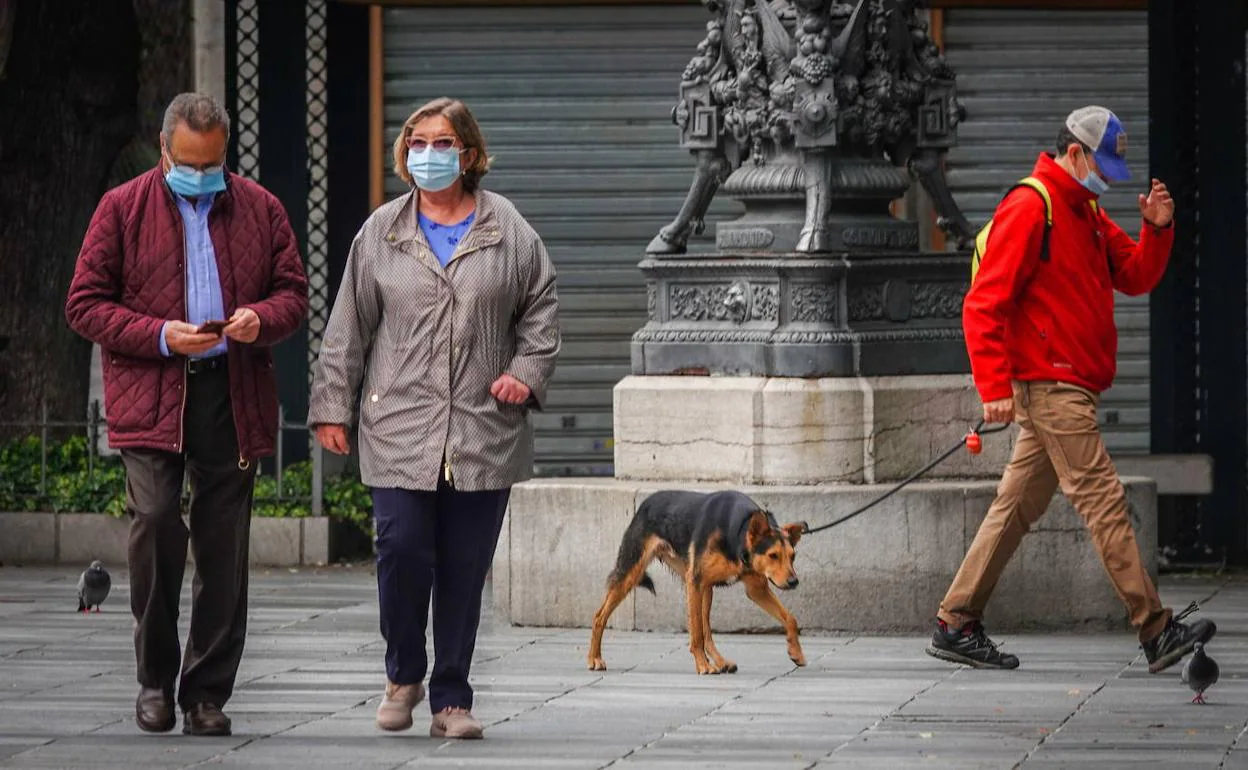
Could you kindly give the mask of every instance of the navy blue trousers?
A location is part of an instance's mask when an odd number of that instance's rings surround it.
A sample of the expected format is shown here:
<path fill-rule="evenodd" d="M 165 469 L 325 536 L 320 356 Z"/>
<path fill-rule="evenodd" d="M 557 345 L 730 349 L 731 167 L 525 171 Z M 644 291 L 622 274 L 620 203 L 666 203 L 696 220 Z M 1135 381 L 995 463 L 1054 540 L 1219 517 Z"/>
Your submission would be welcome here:
<path fill-rule="evenodd" d="M 441 483 L 436 492 L 373 487 L 381 634 L 387 643 L 386 668 L 389 681 L 402 686 L 422 682 L 428 670 L 426 630 L 431 598 L 433 603 L 434 663 L 428 686 L 430 709 L 435 714 L 448 707 L 472 708 L 473 692 L 468 681 L 480 617 L 483 587 L 500 533 L 510 489 L 461 493 Z"/>

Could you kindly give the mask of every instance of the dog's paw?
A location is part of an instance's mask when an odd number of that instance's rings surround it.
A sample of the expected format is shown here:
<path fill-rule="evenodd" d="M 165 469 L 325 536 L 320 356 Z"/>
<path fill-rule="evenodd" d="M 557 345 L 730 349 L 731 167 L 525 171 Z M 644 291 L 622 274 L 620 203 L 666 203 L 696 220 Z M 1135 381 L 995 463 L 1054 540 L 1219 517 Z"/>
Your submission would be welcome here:
<path fill-rule="evenodd" d="M 607 669 L 605 661 L 602 657 L 597 658 L 592 658 L 588 659 L 588 670 L 595 671 L 603 671 Z"/>
<path fill-rule="evenodd" d="M 720 665 L 718 671 L 720 673 L 735 673 L 738 671 L 738 667 L 735 662 L 728 660 L 724 660 Z"/>
<path fill-rule="evenodd" d="M 803 667 L 807 665 L 806 659 L 803 653 L 800 650 L 795 653 L 790 652 L 789 657 L 794 664 L 799 667 Z"/>
<path fill-rule="evenodd" d="M 696 670 L 699 675 L 711 675 L 720 673 L 718 669 L 713 665 L 706 661 L 695 661 L 695 666 Z"/>

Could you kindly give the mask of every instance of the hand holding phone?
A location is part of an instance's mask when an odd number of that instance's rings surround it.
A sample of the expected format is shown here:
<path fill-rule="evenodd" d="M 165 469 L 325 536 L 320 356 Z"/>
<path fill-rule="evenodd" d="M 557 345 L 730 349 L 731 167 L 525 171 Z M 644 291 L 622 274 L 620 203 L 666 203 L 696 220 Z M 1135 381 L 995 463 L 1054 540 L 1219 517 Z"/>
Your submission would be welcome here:
<path fill-rule="evenodd" d="M 221 336 L 225 327 L 228 323 L 223 320 L 211 320 L 203 323 L 196 328 L 196 333 L 203 334 L 212 334 L 216 336 Z"/>
<path fill-rule="evenodd" d="M 224 327 L 224 334 L 231 339 L 240 343 L 249 344 L 254 342 L 258 339 L 261 327 L 261 323 L 259 317 L 253 309 L 244 307 L 236 310 Z"/>
<path fill-rule="evenodd" d="M 164 324 L 164 335 L 166 346 L 171 353 L 182 355 L 194 355 L 206 352 L 221 343 L 221 332 L 201 332 L 201 328 L 186 322 L 170 320 Z"/>

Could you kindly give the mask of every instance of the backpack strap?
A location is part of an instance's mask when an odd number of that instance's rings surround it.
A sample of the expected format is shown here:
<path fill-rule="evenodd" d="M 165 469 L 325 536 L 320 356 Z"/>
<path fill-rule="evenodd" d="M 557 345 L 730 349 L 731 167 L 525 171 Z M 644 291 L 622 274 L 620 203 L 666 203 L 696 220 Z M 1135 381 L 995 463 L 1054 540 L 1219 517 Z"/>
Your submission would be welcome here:
<path fill-rule="evenodd" d="M 1009 188 L 1002 197 L 1002 201 L 1016 189 L 1023 187 L 1030 188 L 1040 195 L 1045 205 L 1045 223 L 1041 246 L 1040 261 L 1046 262 L 1050 261 L 1049 248 L 1050 232 L 1053 222 L 1053 207 L 1051 198 L 1047 189 L 1041 180 L 1035 177 L 1026 177 Z M 973 282 L 977 274 L 983 257 L 987 250 L 987 244 L 992 226 L 992 219 L 977 234 L 971 262 L 971 277 Z"/>
<path fill-rule="evenodd" d="M 1040 195 L 1045 205 L 1045 226 L 1043 231 L 1040 258 L 1040 262 L 1048 262 L 1050 258 L 1049 247 L 1050 233 L 1053 223 L 1053 206 L 1051 197 L 1043 182 L 1037 178 L 1029 176 L 1021 180 L 1010 188 L 1006 194 L 1006 198 L 1013 190 L 1023 187 L 1030 188 Z"/>

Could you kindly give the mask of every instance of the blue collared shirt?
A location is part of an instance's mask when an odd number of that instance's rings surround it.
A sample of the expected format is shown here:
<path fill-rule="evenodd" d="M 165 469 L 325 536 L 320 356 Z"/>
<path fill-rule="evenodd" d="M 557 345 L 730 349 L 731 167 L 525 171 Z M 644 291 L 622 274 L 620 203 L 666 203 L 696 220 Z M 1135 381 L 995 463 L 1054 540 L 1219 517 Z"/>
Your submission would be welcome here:
<path fill-rule="evenodd" d="M 202 195 L 193 203 L 180 195 L 173 194 L 184 223 L 186 260 L 186 282 L 187 322 L 196 325 L 212 320 L 228 320 L 225 314 L 219 273 L 208 225 L 208 216 L 216 194 Z M 206 352 L 190 357 L 195 358 L 209 358 L 224 354 L 226 350 L 225 340 Z M 161 353 L 167 357 L 171 355 L 165 339 L 165 323 L 161 328 L 159 342 Z"/>

